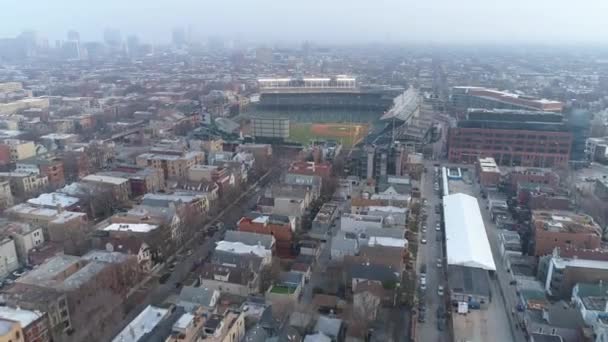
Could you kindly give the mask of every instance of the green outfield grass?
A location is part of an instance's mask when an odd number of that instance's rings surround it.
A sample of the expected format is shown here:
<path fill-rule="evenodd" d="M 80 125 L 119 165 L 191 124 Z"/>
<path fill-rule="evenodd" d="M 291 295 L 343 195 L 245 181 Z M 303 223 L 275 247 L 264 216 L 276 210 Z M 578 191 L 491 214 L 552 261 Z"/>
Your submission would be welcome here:
<path fill-rule="evenodd" d="M 298 143 L 307 144 L 312 140 L 317 139 L 330 139 L 338 141 L 346 148 L 349 148 L 361 140 L 368 133 L 368 126 L 360 124 L 357 125 L 332 123 L 330 124 L 322 124 L 330 126 L 323 132 L 313 132 L 313 124 L 307 123 L 291 123 L 290 128 L 290 140 Z"/>

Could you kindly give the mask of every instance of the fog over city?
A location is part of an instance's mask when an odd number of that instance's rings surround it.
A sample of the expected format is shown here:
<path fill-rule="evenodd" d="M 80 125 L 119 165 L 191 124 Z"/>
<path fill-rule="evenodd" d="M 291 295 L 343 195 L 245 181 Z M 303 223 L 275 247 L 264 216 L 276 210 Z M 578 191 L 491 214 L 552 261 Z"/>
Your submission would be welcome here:
<path fill-rule="evenodd" d="M 0 0 L 0 342 L 608 342 L 608 0 Z"/>
<path fill-rule="evenodd" d="M 508 1 L 476 0 L 453 1 L 449 0 L 418 1 L 410 0 L 310 0 L 306 1 L 250 0 L 219 1 L 179 0 L 172 1 L 122 0 L 88 1 L 75 0 L 35 1 L 4 0 L 0 13 L 0 36 L 14 36 L 25 28 L 45 33 L 51 40 L 64 38 L 67 29 L 74 29 L 80 32 L 84 40 L 99 40 L 105 27 L 119 28 L 123 33 L 139 35 L 143 40 L 153 43 L 164 43 L 170 41 L 170 28 L 177 26 L 189 26 L 197 37 L 219 36 L 223 38 L 264 41 L 293 41 L 310 40 L 332 42 L 365 42 L 369 41 L 392 42 L 412 41 L 423 42 L 482 42 L 493 43 L 520 42 L 543 42 L 547 43 L 572 42 L 594 43 L 605 41 L 608 37 L 604 14 L 608 12 L 608 2 L 600 0 L 512 0 Z"/>

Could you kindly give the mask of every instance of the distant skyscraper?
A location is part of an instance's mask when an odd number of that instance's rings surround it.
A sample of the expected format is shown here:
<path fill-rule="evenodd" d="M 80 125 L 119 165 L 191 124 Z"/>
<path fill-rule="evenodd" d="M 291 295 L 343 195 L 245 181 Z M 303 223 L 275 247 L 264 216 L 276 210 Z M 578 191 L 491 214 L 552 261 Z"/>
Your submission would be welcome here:
<path fill-rule="evenodd" d="M 78 32 L 74 30 L 69 30 L 67 33 L 67 40 L 70 41 L 80 41 L 80 36 L 79 32 Z"/>
<path fill-rule="evenodd" d="M 119 47 L 122 43 L 122 39 L 121 35 L 120 30 L 107 28 L 104 32 L 104 41 L 108 46 L 115 47 Z"/>
<path fill-rule="evenodd" d="M 80 36 L 78 32 L 74 30 L 70 30 L 67 34 L 67 41 L 62 46 L 64 56 L 68 59 L 78 59 L 76 60 L 82 59 L 82 51 L 80 43 Z"/>
<path fill-rule="evenodd" d="M 186 32 L 183 28 L 174 28 L 172 32 L 172 42 L 174 46 L 178 47 L 182 47 L 186 45 L 188 41 L 187 37 Z"/>
<path fill-rule="evenodd" d="M 136 35 L 131 35 L 127 37 L 127 52 L 129 56 L 134 56 L 139 55 L 140 48 L 140 44 L 139 39 Z"/>

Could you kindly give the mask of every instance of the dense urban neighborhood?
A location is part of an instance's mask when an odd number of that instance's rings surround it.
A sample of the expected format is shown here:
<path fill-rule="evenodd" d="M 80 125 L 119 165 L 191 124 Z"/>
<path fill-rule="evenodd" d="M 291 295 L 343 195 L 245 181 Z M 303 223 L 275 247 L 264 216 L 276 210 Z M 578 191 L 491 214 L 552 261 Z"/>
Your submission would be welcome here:
<path fill-rule="evenodd" d="M 103 42 L 82 41 L 75 30 L 53 45 L 31 30 L 0 42 L 0 341 L 227 342 L 507 341 L 608 342 L 608 186 L 608 69 L 607 56 L 540 49 L 534 52 L 388 46 L 336 46 L 311 43 L 272 46 L 222 40 L 195 41 L 182 29 L 174 29 L 171 44 L 157 46 L 141 42 L 134 34 L 123 38 L 118 30 L 106 30 Z"/>

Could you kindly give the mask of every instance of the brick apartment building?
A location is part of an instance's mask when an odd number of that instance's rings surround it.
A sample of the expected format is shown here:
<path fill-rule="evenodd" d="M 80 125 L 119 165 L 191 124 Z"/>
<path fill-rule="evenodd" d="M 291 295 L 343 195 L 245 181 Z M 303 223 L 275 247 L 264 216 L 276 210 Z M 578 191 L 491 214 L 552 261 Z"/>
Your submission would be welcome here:
<path fill-rule="evenodd" d="M 275 215 L 265 215 L 257 213 L 251 213 L 240 219 L 237 224 L 239 231 L 250 232 L 275 236 L 274 237 L 276 241 L 277 254 L 282 257 L 288 257 L 292 255 L 293 241 L 293 225 L 289 218 L 285 216 Z"/>
<path fill-rule="evenodd" d="M 598 224 L 594 222 L 590 216 L 567 211 L 555 211 L 533 210 L 531 223 L 533 233 L 534 253 L 535 256 L 541 256 L 551 254 L 556 247 L 563 249 L 569 248 L 590 249 L 596 249 L 600 247 L 601 239 L 601 230 Z"/>
<path fill-rule="evenodd" d="M 573 287 L 578 283 L 590 283 L 597 284 L 601 282 L 608 283 L 608 253 L 602 250 L 574 249 L 555 249 L 552 254 L 541 258 L 539 261 L 539 275 L 544 284 L 545 291 L 553 296 L 562 299 L 570 299 L 572 294 Z"/>
<path fill-rule="evenodd" d="M 291 164 L 289 169 L 289 173 L 307 175 L 315 175 L 319 176 L 323 178 L 330 178 L 332 171 L 332 164 L 328 162 L 317 163 L 313 162 L 305 162 L 299 161 Z"/>
<path fill-rule="evenodd" d="M 101 341 L 108 340 L 114 326 L 121 323 L 122 317 L 116 312 L 122 312 L 124 299 L 130 288 L 142 278 L 138 270 L 136 257 L 114 252 L 92 251 L 82 257 L 59 255 L 52 258 L 16 281 L 15 285 L 5 291 L 6 302 L 12 306 L 45 312 L 49 315 L 50 331 L 54 341 Z"/>
<path fill-rule="evenodd" d="M 471 109 L 464 120 L 459 121 L 457 127 L 450 128 L 448 134 L 448 157 L 450 162 L 459 163 L 475 163 L 479 158 L 492 157 L 498 165 L 505 166 L 550 167 L 567 166 L 570 156 L 573 137 L 571 132 L 568 132 L 563 124 L 561 114 L 553 113 L 506 110 L 485 110 Z"/>
<path fill-rule="evenodd" d="M 495 160 L 490 157 L 486 158 L 479 158 L 476 164 L 476 167 L 479 178 L 480 185 L 486 188 L 496 188 L 500 182 L 501 178 L 500 170 L 496 164 Z"/>
<path fill-rule="evenodd" d="M 512 191 L 517 191 L 518 187 L 522 184 L 536 185 L 554 188 L 558 188 L 560 180 L 559 175 L 552 170 L 547 168 L 531 168 L 515 167 L 506 171 L 502 178 L 502 182 Z"/>

